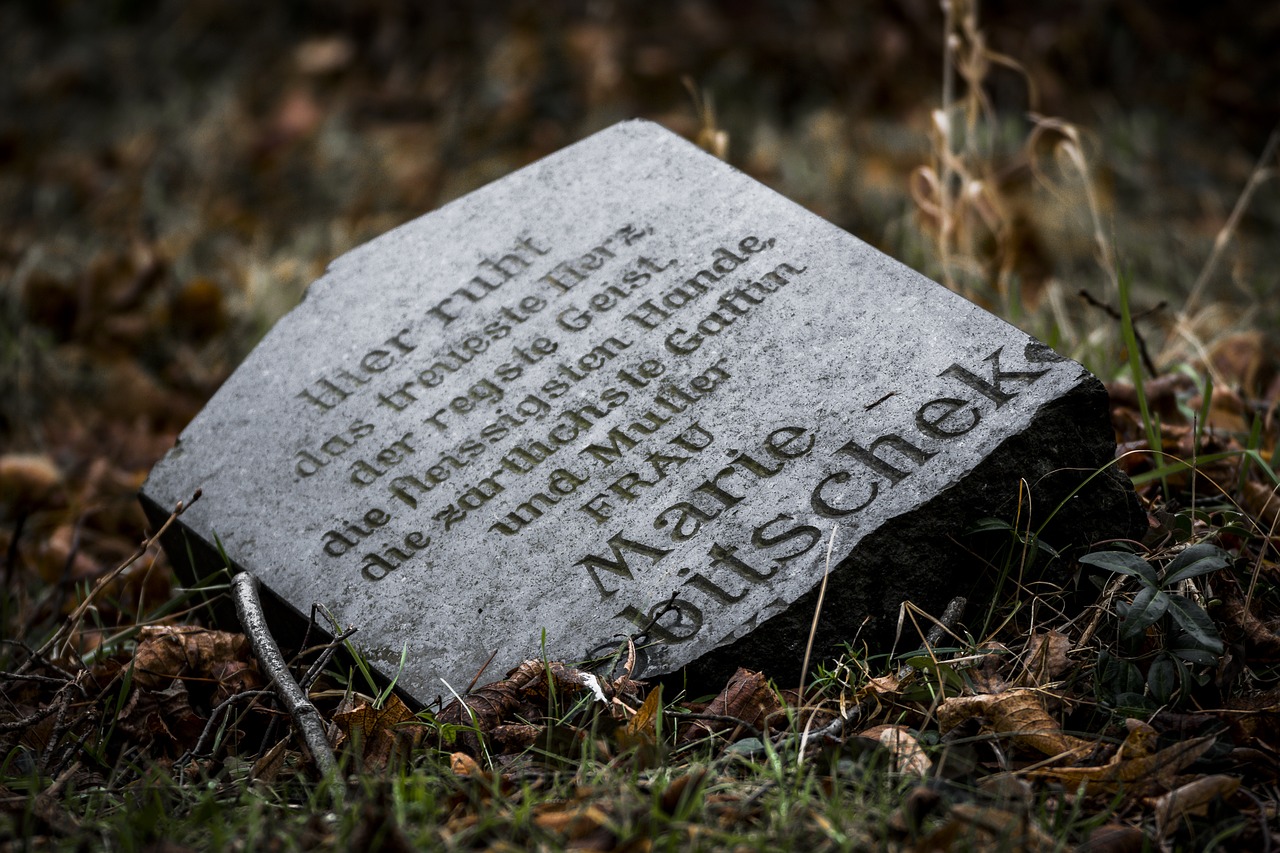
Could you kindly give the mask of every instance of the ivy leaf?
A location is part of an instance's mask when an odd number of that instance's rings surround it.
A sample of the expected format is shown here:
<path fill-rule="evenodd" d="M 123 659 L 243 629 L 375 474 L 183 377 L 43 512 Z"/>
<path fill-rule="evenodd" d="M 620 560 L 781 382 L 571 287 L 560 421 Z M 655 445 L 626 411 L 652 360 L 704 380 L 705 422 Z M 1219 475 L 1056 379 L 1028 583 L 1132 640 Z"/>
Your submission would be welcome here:
<path fill-rule="evenodd" d="M 1215 572 L 1230 565 L 1229 554 L 1216 546 L 1204 543 L 1187 547 L 1166 567 L 1163 585 L 1168 586 L 1185 579 Z"/>
<path fill-rule="evenodd" d="M 1152 663 L 1148 672 L 1147 685 L 1153 698 L 1163 705 L 1169 703 L 1175 691 L 1179 685 L 1179 666 L 1169 654 L 1160 654 Z"/>
<path fill-rule="evenodd" d="M 1222 654 L 1224 647 L 1211 618 L 1197 603 L 1181 595 L 1166 595 L 1168 611 L 1174 620 L 1195 643 L 1200 648 L 1218 655 Z"/>
<path fill-rule="evenodd" d="M 1133 554 L 1120 551 L 1105 551 L 1086 555 L 1080 558 L 1080 562 L 1110 571 L 1138 578 L 1146 584 L 1154 587 L 1158 586 L 1158 578 L 1155 570 L 1143 559 Z"/>
<path fill-rule="evenodd" d="M 1133 602 L 1123 620 L 1121 636 L 1127 640 L 1140 636 L 1146 628 L 1160 619 L 1170 607 L 1170 595 L 1151 586 L 1144 586 L 1135 597 Z"/>
<path fill-rule="evenodd" d="M 1106 689 L 1108 696 L 1114 703 L 1119 695 L 1139 692 L 1142 690 L 1143 680 L 1141 672 L 1135 664 L 1130 661 L 1113 656 L 1104 649 L 1099 652 L 1097 667 L 1097 685 Z"/>
<path fill-rule="evenodd" d="M 1171 648 L 1170 651 L 1176 657 L 1194 664 L 1205 665 L 1214 665 L 1219 661 L 1219 656 L 1204 650 L 1197 647 L 1198 648 Z"/>

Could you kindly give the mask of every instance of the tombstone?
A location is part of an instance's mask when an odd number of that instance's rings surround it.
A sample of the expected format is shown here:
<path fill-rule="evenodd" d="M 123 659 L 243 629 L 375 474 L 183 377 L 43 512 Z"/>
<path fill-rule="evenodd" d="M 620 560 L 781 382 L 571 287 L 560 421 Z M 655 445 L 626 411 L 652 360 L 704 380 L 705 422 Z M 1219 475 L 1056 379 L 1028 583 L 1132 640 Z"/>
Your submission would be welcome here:
<path fill-rule="evenodd" d="M 399 684 L 418 703 L 465 689 L 492 658 L 482 683 L 531 656 L 584 660 L 607 656 L 630 636 L 640 638 L 640 678 L 679 670 L 711 677 L 745 664 L 791 680 L 798 676 L 820 583 L 831 566 L 814 656 L 838 653 L 840 642 L 891 635 L 904 599 L 938 614 L 952 595 L 969 592 L 982 573 L 965 552 L 965 534 L 983 516 L 1059 521 L 1044 540 L 1058 546 L 1138 533 L 1144 520 L 1126 480 L 1109 469 L 1072 494 L 1115 453 L 1105 391 L 1081 366 L 652 123 L 618 124 L 340 256 L 239 367 L 151 473 L 141 495 L 154 522 L 199 487 L 204 497 L 183 515 L 165 547 L 188 578 L 221 567 L 218 542 L 233 566 L 255 572 L 276 601 L 268 616 L 305 616 L 316 602 L 328 607 L 383 676 L 394 676 L 408 644 Z"/>

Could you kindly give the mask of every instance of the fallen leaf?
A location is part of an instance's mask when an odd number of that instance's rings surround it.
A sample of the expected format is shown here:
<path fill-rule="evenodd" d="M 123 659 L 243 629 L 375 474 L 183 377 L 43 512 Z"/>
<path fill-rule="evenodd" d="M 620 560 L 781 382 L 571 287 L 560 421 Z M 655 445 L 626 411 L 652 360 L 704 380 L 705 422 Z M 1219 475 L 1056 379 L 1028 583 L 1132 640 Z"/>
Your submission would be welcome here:
<path fill-rule="evenodd" d="M 175 679 L 217 684 L 223 677 L 238 688 L 252 689 L 262 685 L 262 677 L 252 656 L 248 640 L 244 635 L 212 630 L 195 625 L 143 625 L 137 650 L 133 652 L 133 684 L 146 689 L 161 689 Z"/>
<path fill-rule="evenodd" d="M 1280 487 L 1273 488 L 1258 482 L 1249 480 L 1244 483 L 1243 492 L 1244 503 L 1250 514 L 1262 521 L 1266 528 L 1280 530 L 1280 524 L 1277 520 L 1280 516 Z"/>
<path fill-rule="evenodd" d="M 1077 847 L 1075 853 L 1142 853 L 1154 847 L 1141 829 L 1127 825 L 1112 823 L 1095 828 L 1084 843 Z"/>
<path fill-rule="evenodd" d="M 707 774 L 707 768 L 701 767 L 686 773 L 673 780 L 662 793 L 659 803 L 663 812 L 668 815 L 675 815 L 679 810 L 682 804 L 686 804 L 697 795 Z"/>
<path fill-rule="evenodd" d="M 1099 791 L 1112 792 L 1124 787 L 1146 790 L 1169 789 L 1176 775 L 1190 765 L 1211 748 L 1216 740 L 1215 736 L 1206 736 L 1181 742 L 1154 753 L 1134 758 L 1125 758 L 1125 749 L 1119 750 L 1108 764 L 1091 767 L 1048 768 L 1032 771 L 1029 775 L 1041 778 L 1051 778 L 1070 786 L 1084 784 L 1090 793 Z"/>
<path fill-rule="evenodd" d="M 1022 681 L 1024 686 L 1043 686 L 1047 683 L 1058 679 L 1071 668 L 1072 664 L 1067 655 L 1073 645 L 1067 635 L 1055 630 L 1050 630 L 1032 636 L 1027 644 L 1024 660 L 1025 669 Z"/>
<path fill-rule="evenodd" d="M 625 730 L 630 737 L 637 737 L 646 734 L 651 736 L 655 735 L 656 724 L 661 706 L 662 685 L 658 685 L 655 689 L 651 691 L 637 712 L 627 724 Z"/>
<path fill-rule="evenodd" d="M 747 730 L 731 721 L 740 721 L 762 732 L 767 729 L 769 717 L 782 710 L 782 706 L 772 688 L 762 673 L 739 667 L 723 689 L 705 708 L 705 713 L 730 720 L 697 720 L 681 735 L 681 741 L 686 743 L 704 736 L 709 733 L 730 732 L 730 740 L 735 739 L 735 734 L 748 734 Z"/>
<path fill-rule="evenodd" d="M 454 752 L 450 758 L 450 768 L 455 775 L 461 777 L 483 778 L 488 776 L 480 767 L 473 757 L 463 752 Z"/>
<path fill-rule="evenodd" d="M 250 779 L 270 786 L 275 782 L 284 763 L 285 755 L 292 738 L 284 737 L 268 750 L 254 762 L 250 774 Z"/>
<path fill-rule="evenodd" d="M 1028 781 L 1011 772 L 999 772 L 986 776 L 979 781 L 978 788 L 985 795 L 990 798 L 994 804 L 1006 809 L 1018 808 L 1024 811 L 1030 808 L 1034 800 L 1034 790 Z"/>
<path fill-rule="evenodd" d="M 1223 706 L 1229 712 L 1226 717 L 1231 726 L 1233 741 L 1244 746 L 1263 749 L 1274 754 L 1280 753 L 1280 687 L 1275 687 L 1268 691 L 1250 696 L 1232 696 Z"/>
<path fill-rule="evenodd" d="M 556 803 L 544 810 L 539 810 L 534 817 L 534 823 L 542 829 L 561 835 L 574 849 L 591 850 L 612 850 L 618 840 L 609 828 L 610 818 L 600 806 Z"/>
<path fill-rule="evenodd" d="M 1187 815 L 1205 815 L 1207 805 L 1215 799 L 1224 799 L 1232 795 L 1240 786 L 1241 779 L 1225 775 L 1211 775 L 1196 779 L 1173 790 L 1155 799 L 1151 804 L 1155 808 L 1157 832 L 1162 839 L 1170 833 L 1172 824 Z"/>
<path fill-rule="evenodd" d="M 189 694 L 184 682 L 177 679 L 161 690 L 134 689 L 118 719 L 119 729 L 143 743 L 158 741 L 166 748 L 172 747 L 175 752 L 193 748 L 205 728 L 206 720 L 192 709 Z"/>
<path fill-rule="evenodd" d="M 294 62 L 301 73 L 311 75 L 321 75 L 341 70 L 349 65 L 355 56 L 356 50 L 354 43 L 346 36 L 335 35 L 311 38 L 298 45 L 294 52 Z"/>
<path fill-rule="evenodd" d="M 999 808 L 968 803 L 957 803 L 949 810 L 946 822 L 919 845 L 920 850 L 987 850 L 1056 851 L 1060 849 L 1058 841 L 1042 830 L 1026 815 L 1013 813 Z"/>
<path fill-rule="evenodd" d="M 8 519 L 18 518 L 31 512 L 50 507 L 61 502 L 62 476 L 54 462 L 48 456 L 29 454 L 6 454 L 0 457 L 0 509 Z"/>
<path fill-rule="evenodd" d="M 1078 754 L 1092 747 L 1092 743 L 1063 733 L 1060 726 L 1045 710 L 1038 692 L 1027 688 L 1016 688 L 1003 693 L 949 698 L 938 708 L 938 719 L 944 733 L 972 717 L 980 717 L 986 719 L 986 728 L 998 734 L 1010 736 L 1014 742 L 1034 749 L 1050 757 Z"/>
<path fill-rule="evenodd" d="M 393 693 L 386 698 L 383 708 L 375 708 L 370 704 L 362 703 L 353 709 L 333 714 L 333 721 L 343 734 L 340 743 L 352 742 L 360 748 L 361 765 L 363 769 L 375 771 L 384 769 L 396 759 L 405 757 L 422 735 L 422 727 L 406 727 L 401 724 L 415 720 L 414 713 Z"/>
<path fill-rule="evenodd" d="M 1145 757 L 1154 753 L 1158 738 L 1158 734 L 1154 727 L 1142 720 L 1130 718 L 1125 721 L 1128 734 L 1115 755 L 1112 761 L 1120 761 Z"/>
<path fill-rule="evenodd" d="M 898 807 L 887 819 L 887 823 L 896 833 L 919 835 L 925 820 L 943 804 L 943 798 L 937 789 L 926 784 L 918 784 L 909 791 Z"/>
<path fill-rule="evenodd" d="M 1210 353 L 1210 359 L 1213 366 L 1229 386 L 1241 388 L 1252 397 L 1256 397 L 1264 391 L 1277 372 L 1277 359 L 1274 345 L 1262 330 L 1251 330 L 1224 335 L 1213 343 Z"/>
<path fill-rule="evenodd" d="M 456 700 L 444 708 L 437 717 L 439 722 L 469 728 L 473 726 L 483 735 L 502 722 L 510 712 L 522 705 L 542 705 L 541 709 L 535 708 L 530 710 L 545 712 L 549 693 L 549 680 L 554 683 L 556 693 L 563 697 L 575 697 L 588 688 L 582 677 L 584 673 L 560 663 L 531 659 L 523 662 L 508 673 L 506 678 L 480 687 L 465 696 L 461 703 Z M 603 680 L 596 682 L 608 697 L 611 686 Z"/>
<path fill-rule="evenodd" d="M 927 776 L 932 768 L 932 763 L 915 737 L 907 727 L 899 725 L 878 725 L 862 731 L 859 736 L 876 740 L 887 748 L 891 754 L 895 772 L 905 775 Z"/>
<path fill-rule="evenodd" d="M 1004 644 L 996 642 L 986 644 L 978 651 L 982 656 L 968 673 L 972 691 L 977 694 L 993 694 L 1002 693 L 1009 689 L 1010 663 L 1017 661 Z"/>
<path fill-rule="evenodd" d="M 496 725 L 489 733 L 494 751 L 499 754 L 516 754 L 522 752 L 537 742 L 546 729 L 542 726 L 522 723 Z"/>

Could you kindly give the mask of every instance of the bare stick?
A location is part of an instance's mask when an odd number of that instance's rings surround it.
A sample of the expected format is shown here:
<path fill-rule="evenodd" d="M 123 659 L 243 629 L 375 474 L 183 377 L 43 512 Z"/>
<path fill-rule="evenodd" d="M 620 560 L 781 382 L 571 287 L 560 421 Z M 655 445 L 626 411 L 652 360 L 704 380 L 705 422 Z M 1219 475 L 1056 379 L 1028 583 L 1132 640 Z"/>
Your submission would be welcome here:
<path fill-rule="evenodd" d="M 1134 323 L 1134 336 L 1139 348 L 1139 354 L 1144 365 L 1153 378 L 1160 375 L 1151 356 L 1145 341 L 1136 326 L 1136 321 L 1143 316 L 1157 312 L 1165 308 L 1167 303 L 1162 301 L 1154 307 L 1134 315 L 1130 318 Z M 1079 296 L 1090 305 L 1101 309 L 1109 316 L 1118 321 L 1122 321 L 1122 315 L 1109 305 L 1096 299 L 1086 289 L 1080 289 Z"/>
<path fill-rule="evenodd" d="M 246 571 L 238 574 L 232 579 L 232 588 L 238 617 L 257 659 L 275 686 L 281 700 L 293 718 L 319 771 L 326 776 L 336 771 L 336 759 L 326 736 L 322 717 L 294 679 L 266 623 L 257 589 L 257 578 L 251 573 Z"/>

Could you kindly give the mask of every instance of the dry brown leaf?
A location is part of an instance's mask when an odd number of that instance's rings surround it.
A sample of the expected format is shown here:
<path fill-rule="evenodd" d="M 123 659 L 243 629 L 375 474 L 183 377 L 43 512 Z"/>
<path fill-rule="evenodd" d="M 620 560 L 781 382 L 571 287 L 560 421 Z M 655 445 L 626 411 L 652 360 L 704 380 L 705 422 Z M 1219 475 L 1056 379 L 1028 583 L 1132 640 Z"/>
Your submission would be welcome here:
<path fill-rule="evenodd" d="M 250 779 L 269 785 L 275 782 L 284 763 L 285 754 L 292 737 L 285 737 L 280 740 L 255 761 L 250 772 Z"/>
<path fill-rule="evenodd" d="M 211 630 L 196 626 L 143 626 L 134 656 L 134 684 L 144 689 L 161 689 L 176 677 L 188 681 L 208 681 L 220 683 L 220 678 L 228 678 L 228 690 L 221 691 L 227 696 L 241 689 L 253 689 L 263 683 L 246 638 L 243 634 Z"/>
<path fill-rule="evenodd" d="M 1048 768 L 1029 772 L 1034 777 L 1051 778 L 1070 786 L 1085 784 L 1090 792 L 1100 791 L 1111 792 L 1123 787 L 1145 790 L 1167 789 L 1172 786 L 1175 776 L 1209 750 L 1215 741 L 1215 736 L 1204 736 L 1175 744 L 1157 752 L 1134 758 L 1125 758 L 1125 749 L 1120 750 L 1107 765 L 1091 767 Z"/>
<path fill-rule="evenodd" d="M 968 674 L 973 692 L 977 694 L 993 694 L 1005 692 L 1010 686 L 1010 664 L 1017 661 L 1004 644 L 997 642 L 987 643 L 980 651 L 983 655 Z"/>
<path fill-rule="evenodd" d="M 890 697 L 895 696 L 901 691 L 901 681 L 896 675 L 891 674 L 869 679 L 864 689 L 864 693 L 881 697 Z"/>
<path fill-rule="evenodd" d="M 740 721 L 761 731 L 766 730 L 770 716 L 782 710 L 782 706 L 773 690 L 762 673 L 739 667 L 725 687 L 705 708 L 706 714 Z M 730 731 L 732 737 L 734 731 L 743 729 L 730 721 L 710 720 L 698 720 L 685 731 L 681 738 L 682 742 L 689 742 L 710 733 Z"/>
<path fill-rule="evenodd" d="M 1232 795 L 1240 786 L 1241 779 L 1225 775 L 1211 775 L 1198 778 L 1171 791 L 1151 801 L 1156 813 L 1157 832 L 1162 839 L 1170 832 L 1172 823 L 1187 815 L 1204 815 L 1206 808 L 1214 799 L 1224 799 Z"/>
<path fill-rule="evenodd" d="M 1249 655 L 1249 661 L 1256 663 L 1280 657 L 1280 635 L 1264 622 L 1244 607 L 1244 599 L 1235 587 L 1229 587 L 1222 590 L 1222 604 L 1215 614 L 1222 624 L 1230 626 L 1243 638 Z"/>
<path fill-rule="evenodd" d="M 894 770 L 900 774 L 909 775 L 927 776 L 932 768 L 932 762 L 925 753 L 918 741 L 905 725 L 880 725 L 863 730 L 859 736 L 876 740 L 888 749 L 892 757 Z"/>
<path fill-rule="evenodd" d="M 1214 342 L 1210 354 L 1211 362 L 1218 373 L 1230 386 L 1240 388 L 1246 393 L 1255 398 L 1265 390 L 1277 372 L 1277 359 L 1274 345 L 1262 330 L 1250 330 L 1226 335 Z"/>
<path fill-rule="evenodd" d="M 614 735 L 618 748 L 623 751 L 631 751 L 628 760 L 638 766 L 652 767 L 659 761 L 659 752 L 657 748 L 657 724 L 660 718 L 662 685 L 658 684 L 647 696 L 641 706 L 626 724 L 615 731 Z"/>
<path fill-rule="evenodd" d="M 350 39 L 342 35 L 314 37 L 301 43 L 295 48 L 293 58 L 296 66 L 301 73 L 309 75 L 321 75 L 341 70 L 350 64 L 356 53 L 355 45 Z"/>
<path fill-rule="evenodd" d="M 1232 739 L 1243 746 L 1265 750 L 1273 755 L 1280 754 L 1280 686 L 1263 693 L 1250 696 L 1231 697 L 1223 706 L 1230 712 L 1227 716 L 1232 728 Z M 1280 762 L 1273 762 L 1274 766 L 1280 767 Z"/>
<path fill-rule="evenodd" d="M 451 770 L 455 775 L 460 777 L 483 778 L 488 775 L 471 756 L 462 752 L 454 752 L 450 758 L 450 764 Z"/>
<path fill-rule="evenodd" d="M 625 728 L 627 735 L 634 738 L 644 735 L 654 736 L 661 703 L 662 686 L 658 685 L 655 689 L 651 691 L 637 712 L 627 724 Z"/>
<path fill-rule="evenodd" d="M 515 708 L 527 706 L 531 716 L 537 713 L 545 713 L 549 688 L 548 677 L 554 682 L 556 693 L 563 697 L 573 697 L 587 689 L 581 672 L 560 663 L 531 659 L 523 662 L 509 672 L 505 679 L 482 686 L 465 696 L 463 702 L 453 701 L 436 716 L 439 722 L 469 729 L 473 726 L 485 735 L 502 722 Z M 600 681 L 608 696 L 612 686 Z"/>
<path fill-rule="evenodd" d="M 188 691 L 183 681 L 174 681 L 163 690 L 134 689 L 118 719 L 119 730 L 144 743 L 159 740 L 164 746 L 173 746 L 183 750 L 194 747 L 207 721 L 192 709 Z"/>
<path fill-rule="evenodd" d="M 1028 642 L 1024 657 L 1025 665 L 1024 675 L 1021 680 L 1024 686 L 1042 686 L 1059 678 L 1071 668 L 1071 662 L 1067 655 L 1072 645 L 1070 638 L 1057 630 L 1050 630 L 1032 636 Z"/>
<path fill-rule="evenodd" d="M 980 779 L 977 787 L 994 804 L 1006 809 L 1018 809 L 1025 811 L 1030 808 L 1034 800 L 1034 791 L 1029 782 L 1012 772 L 997 772 Z"/>
<path fill-rule="evenodd" d="M 493 751 L 499 754 L 514 754 L 522 752 L 537 742 L 545 731 L 545 727 L 524 723 L 514 723 L 495 726 L 489 733 L 492 740 Z"/>
<path fill-rule="evenodd" d="M 948 731 L 970 718 L 979 717 L 986 719 L 986 728 L 998 734 L 1010 736 L 1016 743 L 1035 749 L 1051 757 L 1080 753 L 1092 747 L 1091 742 L 1065 734 L 1059 725 L 1045 710 L 1039 692 L 1025 688 L 1016 688 L 1001 694 L 985 694 L 976 696 L 948 698 L 938 709 L 938 718 L 943 732 Z"/>
<path fill-rule="evenodd" d="M 6 454 L 0 457 L 0 509 L 7 518 L 16 518 L 34 511 L 47 508 L 61 502 L 62 476 L 54 462 L 48 456 L 31 454 Z"/>
<path fill-rule="evenodd" d="M 422 728 L 402 725 L 415 719 L 413 713 L 403 702 L 393 693 L 386 698 L 384 706 L 378 710 L 364 702 L 351 710 L 334 713 L 333 720 L 343 734 L 340 742 L 351 741 L 360 746 L 362 767 L 367 770 L 381 770 L 398 757 L 403 758 L 422 736 Z"/>
<path fill-rule="evenodd" d="M 64 581 L 78 581 L 98 575 L 102 570 L 99 564 L 79 546 L 79 530 L 75 524 L 65 523 L 57 526 L 49 536 L 39 543 L 35 561 L 40 576 L 46 583 L 54 584 Z"/>
<path fill-rule="evenodd" d="M 1084 843 L 1077 847 L 1075 853 L 1142 853 L 1154 847 L 1140 828 L 1116 823 L 1109 823 L 1094 829 Z"/>
<path fill-rule="evenodd" d="M 609 818 L 605 811 L 597 805 L 587 805 L 556 803 L 534 815 L 534 823 L 542 829 L 556 833 L 572 843 L 573 849 L 600 850 L 611 850 L 618 840 L 608 828 Z"/>
<path fill-rule="evenodd" d="M 662 793 L 659 803 L 663 812 L 669 815 L 675 815 L 682 803 L 693 797 L 701 786 L 707 774 L 707 768 L 701 767 L 684 774 L 672 781 Z"/>
<path fill-rule="evenodd" d="M 1125 740 L 1118 749 L 1112 761 L 1118 761 L 1145 757 L 1154 754 L 1158 739 L 1158 734 L 1154 727 L 1142 720 L 1134 718 L 1128 718 L 1125 722 L 1128 733 Z"/>
<path fill-rule="evenodd" d="M 1269 529 L 1273 528 L 1280 531 L 1280 523 L 1276 522 L 1280 514 L 1280 488 L 1275 488 L 1250 480 L 1244 484 L 1243 493 L 1244 503 L 1250 514 L 1261 521 Z"/>
<path fill-rule="evenodd" d="M 994 807 L 967 803 L 956 803 L 949 811 L 947 821 L 924 841 L 918 849 L 925 850 L 987 850 L 1056 851 L 1060 849 L 1058 841 L 1042 830 L 1026 814 L 1018 814 Z"/>

